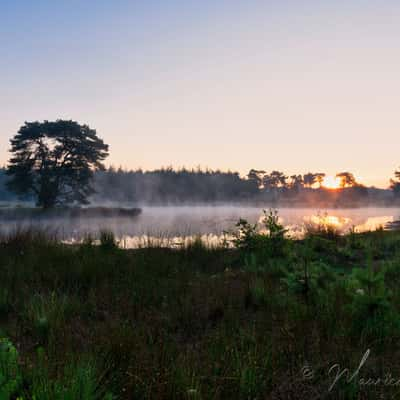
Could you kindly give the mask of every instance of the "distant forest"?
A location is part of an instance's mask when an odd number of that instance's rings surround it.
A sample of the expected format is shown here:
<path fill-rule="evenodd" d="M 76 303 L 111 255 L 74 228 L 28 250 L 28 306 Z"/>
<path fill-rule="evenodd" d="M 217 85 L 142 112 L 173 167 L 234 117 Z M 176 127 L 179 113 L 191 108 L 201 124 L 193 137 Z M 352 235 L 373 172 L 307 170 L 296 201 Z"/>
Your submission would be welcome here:
<path fill-rule="evenodd" d="M 263 171 L 251 170 L 246 177 L 241 177 L 237 172 L 213 170 L 164 168 L 152 171 L 115 169 L 111 167 L 104 171 L 96 171 L 93 184 L 96 192 L 90 199 L 92 203 L 119 203 L 139 205 L 143 204 L 154 205 L 208 204 L 227 203 L 293 206 L 338 207 L 352 207 L 372 205 L 400 205 L 399 190 L 368 188 L 356 182 L 350 173 L 341 173 L 342 187 L 338 189 L 332 189 L 324 188 L 322 184 L 324 174 L 318 173 L 310 173 L 288 176 L 278 170 L 267 173 Z M 7 190 L 5 168 L 0 168 L 0 201 L 7 202 L 18 200 L 15 195 Z M 29 196 L 19 200 L 30 201 Z M 393 181 L 394 189 L 399 188 Z"/>

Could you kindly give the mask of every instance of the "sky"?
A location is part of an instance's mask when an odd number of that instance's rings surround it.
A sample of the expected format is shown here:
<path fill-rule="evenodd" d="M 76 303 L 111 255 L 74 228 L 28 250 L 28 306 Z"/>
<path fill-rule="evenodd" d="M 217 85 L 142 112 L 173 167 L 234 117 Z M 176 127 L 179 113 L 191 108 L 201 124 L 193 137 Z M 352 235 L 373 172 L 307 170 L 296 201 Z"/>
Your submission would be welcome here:
<path fill-rule="evenodd" d="M 396 0 L 318 0 L 243 1 L 231 0 L 142 0 L 0 0 L 0 165 L 7 164 L 9 140 L 25 121 L 72 119 L 96 129 L 99 136 L 111 146 L 107 165 L 149 169 L 165 166 L 205 167 L 236 170 L 244 175 L 252 168 L 269 171 L 278 169 L 287 173 L 324 172 L 330 175 L 349 170 L 364 184 L 387 187 L 394 170 L 400 166 L 400 50 L 400 2 Z"/>

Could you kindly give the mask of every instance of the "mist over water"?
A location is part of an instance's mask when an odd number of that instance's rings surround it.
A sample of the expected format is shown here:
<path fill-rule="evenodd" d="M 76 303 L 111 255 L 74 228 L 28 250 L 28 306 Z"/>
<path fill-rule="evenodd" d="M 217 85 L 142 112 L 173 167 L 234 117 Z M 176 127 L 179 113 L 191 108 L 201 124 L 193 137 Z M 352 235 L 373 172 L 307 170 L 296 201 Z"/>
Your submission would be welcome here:
<path fill-rule="evenodd" d="M 217 244 L 221 242 L 223 233 L 234 229 L 236 223 L 241 217 L 252 223 L 261 222 L 263 214 L 262 209 L 258 207 L 227 206 L 197 206 L 143 207 L 140 215 L 133 218 L 112 218 L 108 217 L 90 218 L 77 218 L 71 219 L 58 217 L 49 219 L 44 218 L 32 220 L 26 219 L 22 221 L 1 221 L 0 230 L 6 233 L 17 229 L 36 228 L 44 230 L 68 242 L 80 241 L 89 234 L 95 237 L 103 230 L 112 231 L 120 242 L 121 247 L 133 247 L 144 246 L 150 242 L 168 246 L 175 246 L 190 242 L 195 237 L 200 237 L 209 244 Z M 353 228 L 358 231 L 374 230 L 400 218 L 400 209 L 394 208 L 321 209 L 299 208 L 278 208 L 280 220 L 288 229 L 291 236 L 300 237 L 304 231 L 304 226 L 308 224 L 315 224 L 328 223 L 344 233 Z"/>

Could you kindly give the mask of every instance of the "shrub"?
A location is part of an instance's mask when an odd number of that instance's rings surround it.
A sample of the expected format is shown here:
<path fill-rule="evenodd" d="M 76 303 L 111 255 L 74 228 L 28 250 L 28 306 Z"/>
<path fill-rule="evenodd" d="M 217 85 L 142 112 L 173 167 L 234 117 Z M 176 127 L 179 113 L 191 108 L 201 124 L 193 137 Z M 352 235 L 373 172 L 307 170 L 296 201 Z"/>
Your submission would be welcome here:
<path fill-rule="evenodd" d="M 360 335 L 362 339 L 374 338 L 380 340 L 391 335 L 399 334 L 400 330 L 400 319 L 390 300 L 391 292 L 385 287 L 385 272 L 383 269 L 377 272 L 372 267 L 372 261 L 369 257 L 367 269 L 357 268 L 353 270 L 350 280 L 349 288 L 352 292 L 353 299 L 350 308 L 352 316 L 352 331 L 356 336 Z"/>
<path fill-rule="evenodd" d="M 235 225 L 237 231 L 233 233 L 233 237 L 234 237 L 232 241 L 235 247 L 239 249 L 247 252 L 252 251 L 256 249 L 256 242 L 258 234 L 257 231 L 257 224 L 250 224 L 247 220 L 243 219 L 239 219 L 239 221 Z"/>
<path fill-rule="evenodd" d="M 318 223 L 311 223 L 305 224 L 305 237 L 308 238 L 314 237 L 318 237 L 333 241 L 337 241 L 340 236 L 340 231 L 337 226 L 330 221 L 328 217 L 327 213 L 322 215 L 318 215 Z"/>
<path fill-rule="evenodd" d="M 245 255 L 254 252 L 261 255 L 264 259 L 273 256 L 281 256 L 285 255 L 288 242 L 285 236 L 287 232 L 283 225 L 279 223 L 279 219 L 277 211 L 269 210 L 269 212 L 263 209 L 262 227 L 260 227 L 258 223 L 254 224 L 250 224 L 247 220 L 241 219 L 236 224 L 237 231 L 233 233 L 233 239 L 232 241 L 235 247 L 242 251 Z M 265 231 L 263 233 L 260 228 Z"/>

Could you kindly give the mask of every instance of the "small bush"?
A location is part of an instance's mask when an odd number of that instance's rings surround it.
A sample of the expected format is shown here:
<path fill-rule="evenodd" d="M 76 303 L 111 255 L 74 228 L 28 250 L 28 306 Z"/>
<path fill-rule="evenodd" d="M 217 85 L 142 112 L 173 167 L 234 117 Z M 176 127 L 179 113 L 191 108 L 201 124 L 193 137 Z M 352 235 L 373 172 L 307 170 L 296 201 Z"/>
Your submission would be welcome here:
<path fill-rule="evenodd" d="M 233 239 L 232 241 L 235 247 L 241 250 L 245 256 L 250 253 L 256 253 L 265 259 L 272 256 L 277 257 L 284 256 L 286 253 L 286 247 L 288 242 L 285 236 L 287 231 L 279 221 L 279 217 L 277 211 L 269 210 L 270 211 L 263 210 L 262 227 L 257 224 L 251 224 L 241 218 L 236 225 L 237 231 L 233 233 Z"/>
<path fill-rule="evenodd" d="M 305 231 L 305 237 L 308 238 L 317 237 L 326 239 L 332 241 L 336 241 L 341 237 L 341 233 L 337 226 L 330 221 L 328 215 L 324 214 L 325 215 L 318 215 L 318 223 L 308 223 L 304 225 Z"/>
<path fill-rule="evenodd" d="M 373 338 L 381 340 L 387 337 L 399 334 L 400 330 L 400 317 L 394 308 L 390 300 L 391 294 L 385 285 L 385 270 L 375 271 L 372 266 L 371 258 L 369 258 L 367 268 L 358 268 L 354 269 L 350 278 L 350 282 L 349 286 L 353 299 L 350 308 L 352 316 L 352 331 L 354 335 L 360 335 L 362 339 L 367 339 Z"/>

